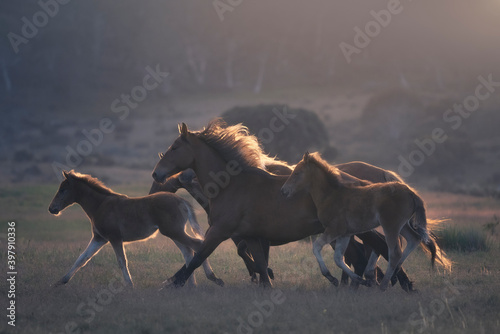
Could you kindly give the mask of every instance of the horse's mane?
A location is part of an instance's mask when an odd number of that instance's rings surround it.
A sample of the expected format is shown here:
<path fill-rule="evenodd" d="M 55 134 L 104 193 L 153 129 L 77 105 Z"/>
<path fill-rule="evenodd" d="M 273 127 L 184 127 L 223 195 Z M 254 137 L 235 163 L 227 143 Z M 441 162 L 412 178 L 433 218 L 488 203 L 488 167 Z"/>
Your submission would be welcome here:
<path fill-rule="evenodd" d="M 335 186 L 343 185 L 342 178 L 339 169 L 331 165 L 321 157 L 319 153 L 315 152 L 309 154 L 309 162 L 314 164 L 321 170 L 325 173 L 328 182 Z"/>
<path fill-rule="evenodd" d="M 95 191 L 101 194 L 112 195 L 120 195 L 104 185 L 101 181 L 96 178 L 92 177 L 91 175 L 78 173 L 73 170 L 69 172 L 69 174 L 73 179 L 74 180 L 85 183 L 88 186 Z"/>
<path fill-rule="evenodd" d="M 263 149 L 256 136 L 251 134 L 246 126 L 240 124 L 228 126 L 222 119 L 218 118 L 209 122 L 207 126 L 201 131 L 193 133 L 200 139 L 221 154 L 226 161 L 237 161 L 243 170 L 247 170 L 253 168 L 257 168 L 265 170 L 265 166 L 271 164 L 281 164 L 287 167 L 286 163 L 271 157 L 264 153 Z"/>

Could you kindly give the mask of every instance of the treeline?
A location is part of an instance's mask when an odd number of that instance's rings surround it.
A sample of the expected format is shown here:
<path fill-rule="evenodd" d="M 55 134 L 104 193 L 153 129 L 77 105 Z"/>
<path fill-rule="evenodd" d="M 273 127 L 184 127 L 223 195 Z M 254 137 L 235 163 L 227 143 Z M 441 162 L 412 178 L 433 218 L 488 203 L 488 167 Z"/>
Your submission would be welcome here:
<path fill-rule="evenodd" d="M 480 66 L 488 66 L 485 62 L 470 63 L 466 67 L 459 59 L 448 59 L 456 42 L 439 33 L 442 21 L 453 21 L 453 17 L 428 16 L 428 5 L 411 3 L 413 9 L 404 7 L 396 14 L 378 23 L 372 11 L 382 18 L 388 1 L 375 1 L 368 4 L 350 4 L 319 1 L 280 0 L 265 2 L 239 0 L 201 1 L 197 0 L 175 1 L 93 1 L 41 0 L 32 2 L 20 1 L 3 1 L 0 5 L 0 93 L 6 102 L 58 109 L 75 105 L 109 103 L 109 94 L 118 94 L 140 83 L 146 67 L 159 65 L 171 75 L 155 93 L 160 96 L 176 93 L 227 91 L 250 91 L 256 93 L 277 87 L 319 85 L 379 84 L 388 81 L 399 85 L 443 89 L 464 81 Z M 378 34 L 362 47 L 356 45 L 356 27 L 363 32 L 371 21 L 379 25 Z M 352 45 L 359 50 L 347 61 L 345 51 L 339 47 L 342 42 Z M 414 34 L 417 27 L 424 28 L 425 33 L 431 33 L 427 39 Z M 446 6 L 433 5 L 433 13 L 447 13 Z M 462 15 L 466 9 L 455 6 L 456 17 Z M 436 29 L 433 36 L 428 27 Z M 450 52 L 440 54 L 446 48 Z"/>

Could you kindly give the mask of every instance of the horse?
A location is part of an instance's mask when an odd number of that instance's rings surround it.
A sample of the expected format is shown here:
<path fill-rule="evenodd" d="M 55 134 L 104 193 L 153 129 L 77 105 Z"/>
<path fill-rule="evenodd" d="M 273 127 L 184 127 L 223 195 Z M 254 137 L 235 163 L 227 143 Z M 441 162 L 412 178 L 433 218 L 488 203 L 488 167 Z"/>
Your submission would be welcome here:
<path fill-rule="evenodd" d="M 266 286 L 272 286 L 267 273 L 267 261 L 261 246 L 255 239 L 264 238 L 274 245 L 279 245 L 302 239 L 307 236 L 324 232 L 324 228 L 318 219 L 315 206 L 309 194 L 305 193 L 289 201 L 280 196 L 280 189 L 288 177 L 271 174 L 265 170 L 265 162 L 264 155 L 256 137 L 249 134 L 247 129 L 241 125 L 225 127 L 221 121 L 216 119 L 208 124 L 202 131 L 190 132 L 184 122 L 179 127 L 180 135 L 161 157 L 152 174 L 155 181 L 162 183 L 169 177 L 181 171 L 189 168 L 193 169 L 203 190 L 210 199 L 209 220 L 212 224 L 207 231 L 205 240 L 189 264 L 181 268 L 172 278 L 172 286 L 183 286 L 190 275 L 213 251 L 222 241 L 235 236 L 244 238 L 255 261 L 256 270 L 260 275 L 260 283 Z"/>
<path fill-rule="evenodd" d="M 160 183 L 153 181 L 149 194 L 164 192 L 174 193 L 181 188 L 184 188 L 202 207 L 208 215 L 209 211 L 209 199 L 204 194 L 197 180 L 193 170 L 188 169 L 168 178 L 164 183 Z M 232 237 L 232 240 L 236 246 L 238 251 L 238 255 L 243 259 L 253 283 L 258 281 L 254 268 L 253 259 L 252 255 L 248 252 L 246 244 L 242 238 Z M 269 243 L 264 240 L 260 240 L 263 250 L 268 258 L 269 253 Z M 281 164 L 275 164 L 270 167 L 272 171 L 279 172 L 285 166 Z M 268 267 L 268 273 L 271 279 L 274 279 L 274 274 L 272 269 Z"/>
<path fill-rule="evenodd" d="M 387 260 L 388 252 L 384 235 L 374 230 L 356 235 L 363 241 L 363 245 L 352 237 L 345 254 L 346 263 L 353 266 L 356 274 L 362 275 L 368 262 L 368 258 L 373 250 Z M 190 194 L 203 208 L 209 215 L 209 200 L 204 194 L 194 172 L 190 168 L 168 178 L 163 184 L 153 181 L 149 194 L 161 191 L 174 192 L 181 188 L 187 190 Z M 379 180 L 383 182 L 392 181 L 404 182 L 394 173 L 363 162 L 357 161 L 336 165 L 339 169 L 348 170 L 359 175 L 362 175 L 373 181 Z M 251 277 L 252 282 L 258 282 L 252 255 L 248 253 L 246 242 L 242 239 L 232 237 L 233 241 L 237 247 L 238 253 L 243 259 Z M 325 265 L 321 251 L 326 244 L 322 238 L 317 238 L 313 243 L 313 252 L 320 267 L 321 273 L 334 285 L 338 283 Z M 290 175 L 294 169 L 280 161 L 266 161 L 266 170 L 278 175 Z M 414 292 L 413 284 L 402 267 L 395 277 L 405 292 Z M 371 183 L 359 179 L 342 171 L 343 181 L 351 184 L 364 185 Z M 347 285 L 349 276 L 344 272 L 342 272 L 341 284 Z M 377 267 L 377 279 L 383 279 L 383 272 Z M 268 267 L 269 278 L 274 279 L 274 272 Z M 352 287 L 356 288 L 359 284 L 352 280 Z M 269 244 L 264 252 L 269 255 Z M 335 243 L 330 244 L 334 250 Z"/>
<path fill-rule="evenodd" d="M 63 171 L 64 178 L 49 207 L 49 213 L 57 215 L 67 207 L 75 203 L 79 204 L 87 215 L 91 223 L 92 237 L 86 249 L 78 258 L 68 273 L 53 285 L 58 286 L 68 283 L 78 270 L 84 266 L 109 242 L 113 248 L 126 283 L 129 287 L 133 287 L 133 282 L 129 271 L 124 247 L 124 243 L 145 240 L 156 235 L 158 231 L 173 240 L 182 253 L 186 262 L 190 262 L 193 256 L 193 249 L 197 249 L 202 243 L 203 232 L 197 221 L 193 210 L 189 202 L 174 194 L 164 193 L 133 198 L 113 191 L 97 179 L 85 174 L 77 173 L 73 171 Z M 204 261 L 203 265 L 207 278 L 222 286 L 224 282 L 216 277 L 208 261 Z M 196 237 L 189 236 L 185 230 L 188 219 Z M 196 282 L 194 276 L 188 284 L 194 286 Z"/>
<path fill-rule="evenodd" d="M 282 194 L 289 199 L 304 192 L 310 194 L 316 206 L 319 219 L 325 228 L 322 238 L 329 243 L 336 240 L 335 263 L 354 280 L 363 283 L 363 278 L 351 271 L 344 261 L 344 252 L 349 242 L 351 235 L 371 230 L 381 225 L 385 235 L 389 253 L 388 267 L 380 285 L 380 290 L 386 290 L 390 279 L 414 249 L 421 243 L 431 254 L 431 262 L 433 266 L 436 259 L 447 269 L 451 269 L 451 263 L 432 237 L 428 228 L 424 202 L 415 191 L 405 184 L 398 182 L 380 183 L 363 186 L 354 186 L 343 183 L 338 169 L 330 165 L 317 153 L 309 154 L 307 151 L 281 189 Z M 374 279 L 374 267 L 379 257 L 373 254 L 365 271 L 365 276 Z M 398 235 L 402 235 L 408 243 L 402 253 Z"/>

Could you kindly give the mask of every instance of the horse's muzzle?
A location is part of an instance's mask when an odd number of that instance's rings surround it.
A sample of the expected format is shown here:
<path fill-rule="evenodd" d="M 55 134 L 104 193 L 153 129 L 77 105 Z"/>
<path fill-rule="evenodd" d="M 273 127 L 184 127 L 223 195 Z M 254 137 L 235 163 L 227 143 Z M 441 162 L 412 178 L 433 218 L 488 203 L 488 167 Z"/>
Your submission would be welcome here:
<path fill-rule="evenodd" d="M 50 213 L 55 215 L 59 214 L 60 211 L 57 209 L 50 207 L 49 206 L 49 211 Z"/>
<path fill-rule="evenodd" d="M 161 184 L 165 182 L 166 178 L 165 174 L 161 175 L 155 171 L 155 172 L 152 173 L 152 176 L 155 181 Z"/>
<path fill-rule="evenodd" d="M 286 189 L 284 188 L 286 187 L 282 187 L 281 190 L 281 194 L 287 198 L 291 197 L 290 196 L 290 192 Z"/>

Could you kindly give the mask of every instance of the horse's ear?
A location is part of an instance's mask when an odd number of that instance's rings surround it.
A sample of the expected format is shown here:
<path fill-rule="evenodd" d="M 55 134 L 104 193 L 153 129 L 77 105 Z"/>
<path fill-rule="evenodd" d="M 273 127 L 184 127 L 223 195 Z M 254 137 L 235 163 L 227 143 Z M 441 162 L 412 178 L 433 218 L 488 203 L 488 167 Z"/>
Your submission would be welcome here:
<path fill-rule="evenodd" d="M 309 152 L 307 150 L 304 154 L 303 159 L 304 161 L 308 161 L 310 156 Z"/>
<path fill-rule="evenodd" d="M 68 172 L 64 170 L 63 169 L 62 173 L 66 180 L 68 178 L 69 174 L 69 172 Z"/>
<path fill-rule="evenodd" d="M 186 136 L 188 133 L 188 128 L 186 124 L 184 123 L 183 123 L 178 126 L 179 132 L 182 136 Z"/>

